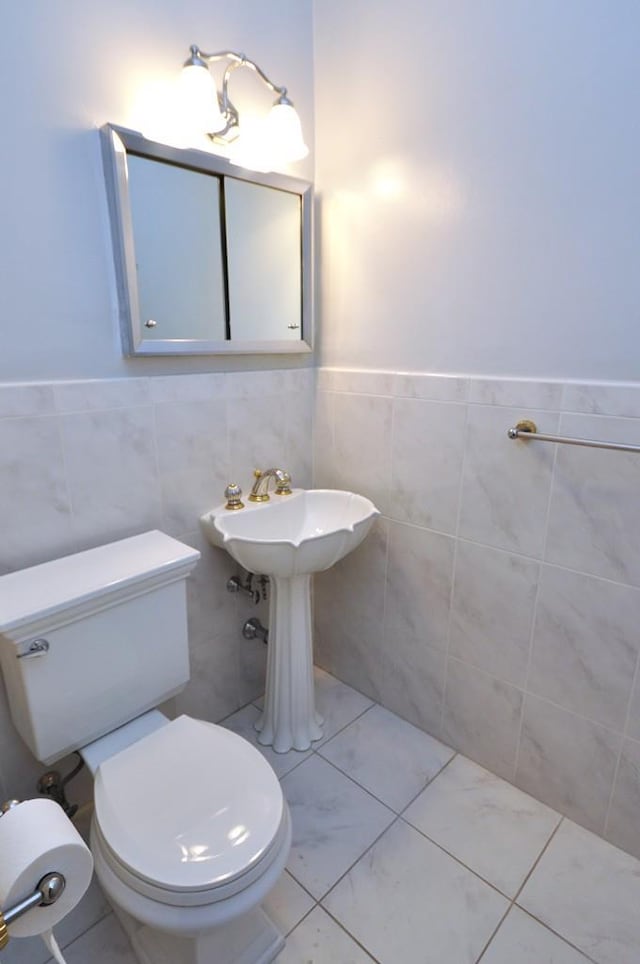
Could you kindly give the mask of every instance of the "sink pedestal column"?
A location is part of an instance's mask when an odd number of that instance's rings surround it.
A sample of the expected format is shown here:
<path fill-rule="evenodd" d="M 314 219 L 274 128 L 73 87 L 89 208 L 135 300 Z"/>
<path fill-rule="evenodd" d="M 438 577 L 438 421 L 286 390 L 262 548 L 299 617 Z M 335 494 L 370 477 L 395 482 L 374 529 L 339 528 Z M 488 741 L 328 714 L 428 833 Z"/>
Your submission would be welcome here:
<path fill-rule="evenodd" d="M 322 737 L 322 718 L 315 712 L 310 597 L 310 575 L 298 575 L 289 578 L 270 576 L 271 595 L 266 686 L 264 710 L 255 727 L 259 731 L 258 742 L 263 745 L 271 745 L 276 752 L 286 752 L 291 749 L 307 750 L 312 742 Z"/>

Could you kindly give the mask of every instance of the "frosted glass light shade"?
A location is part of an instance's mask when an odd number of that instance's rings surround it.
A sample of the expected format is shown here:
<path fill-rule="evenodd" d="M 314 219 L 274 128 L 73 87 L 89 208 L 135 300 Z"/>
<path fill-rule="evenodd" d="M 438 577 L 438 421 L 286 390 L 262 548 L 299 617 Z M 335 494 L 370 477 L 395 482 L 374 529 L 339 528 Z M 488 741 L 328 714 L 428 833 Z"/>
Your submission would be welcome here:
<path fill-rule="evenodd" d="M 272 145 L 266 130 L 266 121 L 253 119 L 249 121 L 242 121 L 237 139 L 232 142 L 229 148 L 228 156 L 231 163 L 251 170 L 263 172 L 273 171 L 276 160 L 273 155 Z"/>
<path fill-rule="evenodd" d="M 309 149 L 304 142 L 299 115 L 292 104 L 276 102 L 273 106 L 265 121 L 264 135 L 268 138 L 272 154 L 283 162 L 292 162 L 300 160 L 308 155 Z"/>
<path fill-rule="evenodd" d="M 181 96 L 182 106 L 188 119 L 189 124 L 201 132 L 214 133 L 221 131 L 226 125 L 226 119 L 220 111 L 215 83 L 211 74 L 206 66 L 192 64 L 183 68 L 180 76 Z"/>

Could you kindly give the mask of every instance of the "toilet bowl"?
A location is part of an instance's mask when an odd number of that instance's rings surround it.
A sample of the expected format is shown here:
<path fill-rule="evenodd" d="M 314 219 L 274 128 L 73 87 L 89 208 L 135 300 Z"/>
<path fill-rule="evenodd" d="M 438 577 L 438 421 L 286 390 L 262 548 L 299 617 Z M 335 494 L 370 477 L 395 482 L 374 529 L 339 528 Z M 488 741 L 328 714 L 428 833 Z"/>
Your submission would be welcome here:
<path fill-rule="evenodd" d="M 219 726 L 183 716 L 171 722 L 156 712 L 153 716 L 154 730 L 113 755 L 104 757 L 105 740 L 99 741 L 102 759 L 95 774 L 95 808 L 91 831 L 91 847 L 98 879 L 117 912 L 140 959 L 151 964 L 232 961 L 272 961 L 285 943 L 263 913 L 246 918 L 264 899 L 283 871 L 290 848 L 291 834 L 289 813 L 275 774 L 263 757 L 245 740 Z M 92 770 L 95 765 L 95 754 L 90 746 L 80 751 Z M 234 947 L 234 956 L 229 956 L 229 946 Z M 244 957 L 237 955 L 241 943 Z"/>
<path fill-rule="evenodd" d="M 154 707 L 182 689 L 188 679 L 185 582 L 200 553 L 155 531 L 0 578 L 0 656 L 14 723 L 38 759 L 50 764 L 72 749 L 79 751 L 94 778 L 94 809 L 90 843 L 97 877 L 129 937 L 140 964 L 268 964 L 282 950 L 284 938 L 259 906 L 284 870 L 291 843 L 290 816 L 277 777 L 262 755 L 244 739 L 218 725 L 184 716 L 171 721 Z"/>

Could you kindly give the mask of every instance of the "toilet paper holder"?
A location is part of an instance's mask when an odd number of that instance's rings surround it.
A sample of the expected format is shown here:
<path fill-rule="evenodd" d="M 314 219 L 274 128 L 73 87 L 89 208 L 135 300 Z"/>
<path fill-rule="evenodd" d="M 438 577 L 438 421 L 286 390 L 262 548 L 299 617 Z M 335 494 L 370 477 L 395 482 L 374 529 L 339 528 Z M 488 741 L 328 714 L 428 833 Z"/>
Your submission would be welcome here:
<path fill-rule="evenodd" d="M 48 906 L 56 902 L 62 894 L 66 885 L 65 876 L 55 871 L 47 874 L 42 878 L 31 895 L 9 908 L 4 910 L 0 909 L 0 950 L 7 946 L 9 938 L 7 926 L 31 909 L 38 906 Z"/>
<path fill-rule="evenodd" d="M 7 946 L 9 940 L 8 925 L 31 909 L 38 906 L 49 906 L 57 901 L 63 893 L 66 886 L 66 880 L 63 874 L 53 870 L 42 877 L 32 894 L 10 907 L 4 910 L 0 908 L 0 951 Z M 9 800 L 3 804 L 0 810 L 0 817 L 6 812 L 19 804 L 18 800 Z"/>

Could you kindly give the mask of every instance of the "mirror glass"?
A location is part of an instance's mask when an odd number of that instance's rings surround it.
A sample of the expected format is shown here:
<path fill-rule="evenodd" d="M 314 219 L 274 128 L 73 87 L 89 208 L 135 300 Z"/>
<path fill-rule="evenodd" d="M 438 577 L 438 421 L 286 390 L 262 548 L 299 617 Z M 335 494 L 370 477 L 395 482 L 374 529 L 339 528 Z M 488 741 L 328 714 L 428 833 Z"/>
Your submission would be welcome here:
<path fill-rule="evenodd" d="M 227 177 L 225 184 L 225 193 L 231 334 L 233 339 L 255 340 L 261 338 L 299 340 L 301 324 L 301 204 L 298 195 Z"/>
<path fill-rule="evenodd" d="M 311 350 L 311 185 L 283 175 L 257 174 L 233 166 L 225 159 L 200 151 L 179 149 L 148 140 L 138 133 L 108 125 L 101 131 L 113 237 L 123 346 L 127 355 L 143 355 L 233 352 L 299 352 Z"/>
<path fill-rule="evenodd" d="M 149 338 L 174 339 L 184 338 L 222 340 L 226 339 L 226 321 L 220 215 L 220 183 L 217 178 L 148 158 L 132 155 L 127 158 L 129 196 L 136 263 L 137 284 L 140 316 Z"/>

